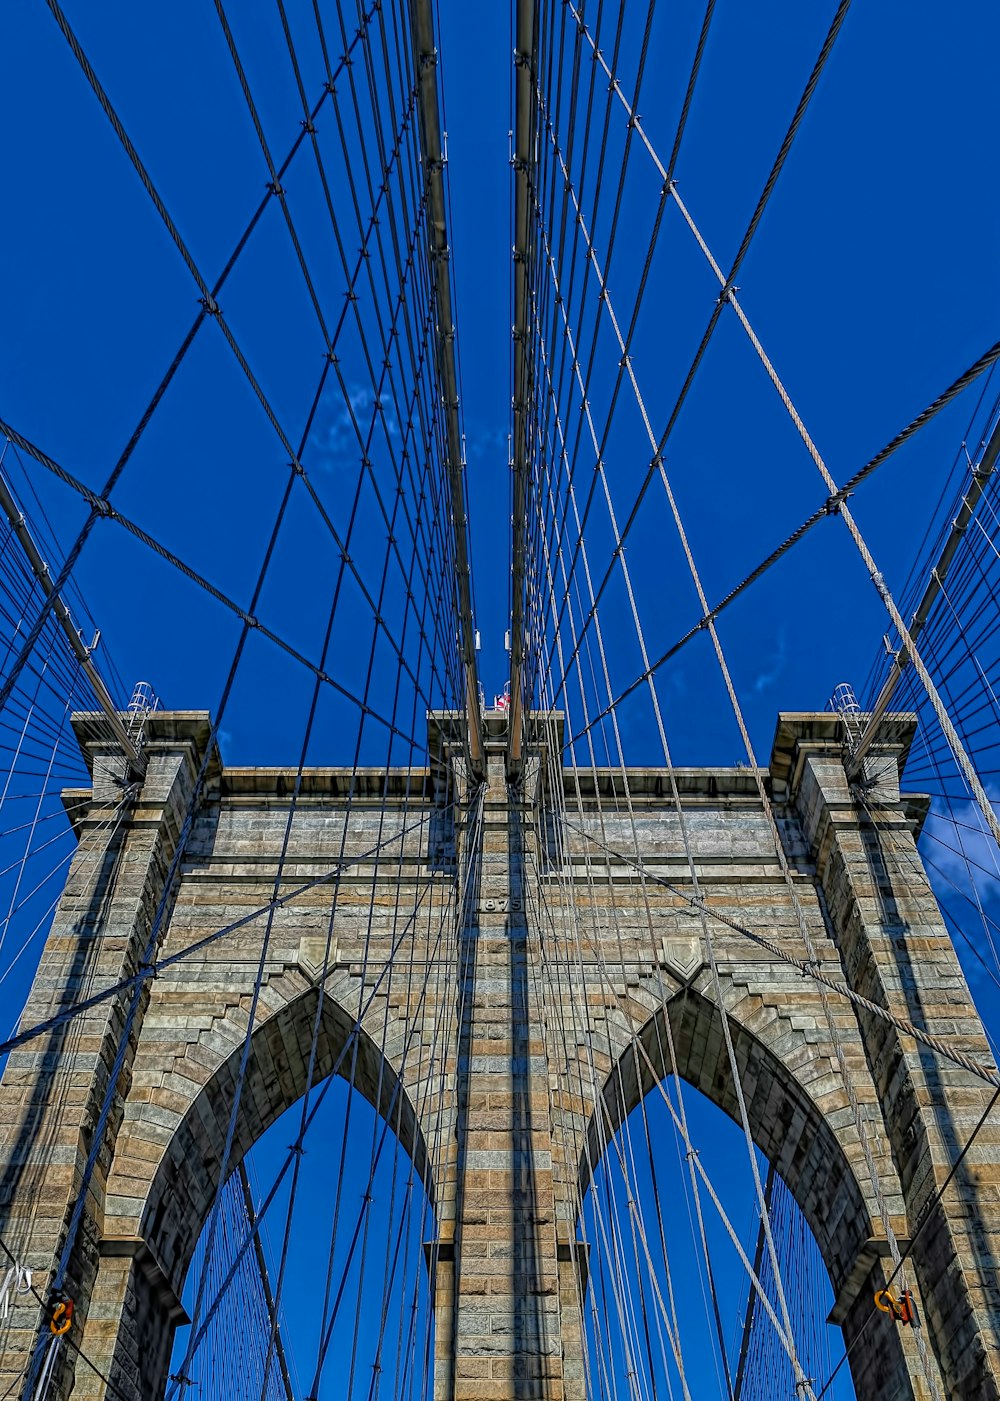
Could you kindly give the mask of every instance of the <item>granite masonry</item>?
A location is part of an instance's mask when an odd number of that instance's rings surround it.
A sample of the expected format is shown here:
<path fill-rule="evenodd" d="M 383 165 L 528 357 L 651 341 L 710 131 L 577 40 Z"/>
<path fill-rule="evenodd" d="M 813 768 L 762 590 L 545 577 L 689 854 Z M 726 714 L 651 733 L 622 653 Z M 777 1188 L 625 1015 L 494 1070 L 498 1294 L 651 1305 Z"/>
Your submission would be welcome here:
<path fill-rule="evenodd" d="M 79 844 L 21 1024 L 27 1028 L 141 969 L 153 925 L 161 931 L 157 959 L 191 951 L 145 980 L 120 1054 L 133 993 L 129 988 L 11 1053 L 0 1087 L 0 1232 L 45 1298 L 90 1154 L 97 1153 L 66 1285 L 76 1304 L 72 1336 L 114 1389 L 67 1348 L 50 1398 L 162 1397 L 187 1269 L 216 1191 L 255 985 L 262 977 L 228 1171 L 282 1112 L 313 1082 L 348 1071 L 413 1156 L 434 1208 L 436 1231 L 426 1250 L 436 1311 L 435 1401 L 581 1401 L 589 1389 L 580 1304 L 589 1263 L 576 1222 L 582 1189 L 623 1116 L 674 1071 L 735 1117 L 737 1104 L 704 937 L 709 930 L 754 1140 L 788 1183 L 816 1238 L 831 1279 L 860 1401 L 929 1400 L 928 1370 L 943 1397 L 1000 1401 L 1000 1118 L 989 1122 L 919 1235 L 911 1255 L 921 1334 L 872 1310 L 889 1253 L 884 1216 L 904 1249 L 990 1098 L 991 1086 L 831 992 L 730 927 L 692 910 L 685 831 L 707 908 L 753 927 L 797 960 L 805 957 L 802 932 L 751 773 L 744 769 L 675 769 L 684 816 L 682 833 L 667 770 L 564 771 L 559 716 L 536 717 L 518 784 L 505 779 L 503 716 L 487 716 L 487 782 L 468 782 L 456 716 L 430 715 L 429 767 L 411 770 L 307 769 L 294 802 L 295 771 L 225 768 L 211 752 L 206 714 L 166 711 L 148 720 L 148 772 L 122 823 L 107 824 L 120 795 L 118 756 L 83 715 L 74 720 L 93 775 L 93 790 L 66 793 Z M 899 795 L 898 775 L 916 727 L 911 716 L 890 717 L 863 803 L 846 781 L 839 719 L 824 713 L 780 716 L 767 781 L 795 894 L 823 972 L 979 1061 L 992 1065 L 987 1041 L 914 844 L 927 801 Z M 0 1332 L 0 1394 L 15 1394 L 43 1317 L 32 1295 L 16 1294 Z M 185 817 L 207 753 L 207 778 L 185 838 Z M 165 883 L 183 837 L 176 881 Z"/>

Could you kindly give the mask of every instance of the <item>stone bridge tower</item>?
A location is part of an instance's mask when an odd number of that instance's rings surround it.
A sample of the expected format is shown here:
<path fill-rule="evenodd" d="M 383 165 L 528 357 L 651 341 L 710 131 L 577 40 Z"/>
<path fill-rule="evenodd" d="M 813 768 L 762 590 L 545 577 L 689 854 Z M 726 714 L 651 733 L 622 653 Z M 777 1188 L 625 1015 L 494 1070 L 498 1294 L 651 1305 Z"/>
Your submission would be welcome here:
<path fill-rule="evenodd" d="M 299 892 L 274 912 L 229 1169 L 306 1087 L 311 1032 L 316 1028 L 316 1078 L 342 1070 L 350 1046 L 359 1087 L 388 1118 L 422 1173 L 436 1213 L 437 1237 L 429 1249 L 436 1313 L 435 1401 L 561 1401 L 586 1394 L 579 1286 L 588 1265 L 576 1241 L 579 1196 L 609 1135 L 657 1080 L 675 1071 L 735 1117 L 736 1099 L 701 924 L 681 895 L 688 869 L 665 770 L 628 771 L 628 817 L 622 816 L 623 774 L 561 771 L 558 717 L 540 718 L 517 786 L 505 780 L 503 717 L 487 717 L 486 783 L 468 782 L 452 716 L 432 715 L 427 770 L 307 770 L 297 799 L 283 877 Z M 156 1399 L 163 1390 L 186 1271 L 215 1193 L 263 940 L 260 917 L 210 939 L 271 901 L 294 773 L 223 767 L 214 754 L 174 889 L 163 889 L 211 729 L 203 713 L 163 712 L 148 720 L 148 773 L 125 822 L 107 836 L 115 751 L 94 741 L 86 716 L 75 720 L 94 778 L 92 791 L 69 794 L 79 846 L 21 1024 L 27 1028 L 137 970 L 157 906 L 169 900 L 159 959 L 193 949 L 148 980 L 116 1083 L 66 1284 L 76 1303 L 75 1337 L 119 1395 Z M 713 953 L 754 1140 L 784 1178 L 813 1229 L 830 1276 L 860 1401 L 927 1398 L 926 1367 L 946 1398 L 1000 1398 L 1000 1131 L 988 1122 L 912 1249 L 927 1361 L 918 1358 L 917 1335 L 871 1312 L 888 1253 L 886 1218 L 903 1249 L 990 1099 L 989 1085 L 834 993 L 829 1017 L 816 984 L 724 923 L 712 924 Z M 767 778 L 795 891 L 825 974 L 984 1064 L 989 1047 L 913 843 L 927 804 L 900 796 L 897 777 L 915 728 L 911 717 L 894 717 L 884 732 L 876 825 L 854 799 L 845 775 L 838 719 L 825 713 L 781 716 Z M 44 1289 L 63 1244 L 119 1044 L 126 998 L 109 999 L 11 1054 L 0 1089 L 0 1233 Z M 674 770 L 706 906 L 761 930 L 781 950 L 802 958 L 801 935 L 751 773 L 736 769 Z M 15 1394 L 41 1319 L 34 1301 L 17 1296 L 0 1367 L 0 1393 Z M 97 1398 L 110 1393 L 99 1376 L 68 1353 L 52 1397 Z M 674 888 L 643 878 L 615 853 L 631 851 Z M 316 878 L 341 866 L 332 926 L 329 883 Z M 560 938 L 574 942 L 573 959 L 552 957 Z"/>

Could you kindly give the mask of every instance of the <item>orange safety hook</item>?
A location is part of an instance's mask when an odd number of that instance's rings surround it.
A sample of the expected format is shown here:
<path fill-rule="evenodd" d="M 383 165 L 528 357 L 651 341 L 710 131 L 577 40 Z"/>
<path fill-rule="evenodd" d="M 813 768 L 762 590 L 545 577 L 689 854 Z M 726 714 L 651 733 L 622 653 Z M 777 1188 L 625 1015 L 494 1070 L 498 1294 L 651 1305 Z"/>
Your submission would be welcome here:
<path fill-rule="evenodd" d="M 875 1306 L 883 1312 L 888 1314 L 896 1321 L 908 1326 L 917 1326 L 917 1315 L 916 1306 L 910 1290 L 903 1291 L 901 1297 L 897 1299 L 888 1288 L 875 1293 L 874 1300 Z"/>
<path fill-rule="evenodd" d="M 70 1330 L 72 1323 L 74 1308 L 74 1303 L 72 1299 L 63 1299 L 58 1303 L 53 1311 L 50 1327 L 51 1333 L 56 1336 L 62 1336 Z"/>

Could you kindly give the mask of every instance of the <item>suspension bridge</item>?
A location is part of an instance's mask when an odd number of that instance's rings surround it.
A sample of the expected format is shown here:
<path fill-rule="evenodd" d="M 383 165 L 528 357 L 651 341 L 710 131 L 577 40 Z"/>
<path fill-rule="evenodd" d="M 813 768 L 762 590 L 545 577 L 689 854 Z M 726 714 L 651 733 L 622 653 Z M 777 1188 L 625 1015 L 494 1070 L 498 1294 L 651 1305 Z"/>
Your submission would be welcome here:
<path fill-rule="evenodd" d="M 850 0 L 805 23 L 779 126 L 735 237 L 719 239 L 684 176 L 727 15 L 566 0 L 512 0 L 509 16 L 509 262 L 485 276 L 509 279 L 509 419 L 496 441 L 510 490 L 491 522 L 505 552 L 504 678 L 486 677 L 473 437 L 463 389 L 457 235 L 463 192 L 448 151 L 449 52 L 431 0 L 209 8 L 164 23 L 191 65 L 191 133 L 240 131 L 231 160 L 173 162 L 186 118 L 142 127 L 157 63 L 97 17 L 45 0 L 37 53 L 77 91 L 96 184 L 113 168 L 169 271 L 151 278 L 148 345 L 129 341 L 118 384 L 67 429 L 15 387 L 0 396 L 0 728 L 0 982 L 9 990 L 0 1040 L 0 1395 L 21 1398 L 210 1398 L 500 1401 L 1000 1398 L 1000 1075 L 986 1007 L 1000 979 L 996 898 L 1000 538 L 1000 341 L 944 349 L 948 372 L 841 472 L 793 390 L 794 356 L 742 285 L 851 30 Z M 867 600 L 823 628 L 845 652 L 864 631 L 871 673 L 761 722 L 778 647 L 773 616 L 828 602 L 832 538 Z M 717 356 L 767 404 L 733 449 L 741 465 L 690 510 L 702 386 Z M 910 539 L 891 556 L 864 503 L 900 462 L 923 465 Z M 106 213 L 98 226 L 114 260 L 133 255 Z M 190 180 L 213 224 L 179 213 Z M 740 501 L 740 531 L 725 538 L 725 497 Z M 173 686 L 151 665 L 174 649 Z"/>

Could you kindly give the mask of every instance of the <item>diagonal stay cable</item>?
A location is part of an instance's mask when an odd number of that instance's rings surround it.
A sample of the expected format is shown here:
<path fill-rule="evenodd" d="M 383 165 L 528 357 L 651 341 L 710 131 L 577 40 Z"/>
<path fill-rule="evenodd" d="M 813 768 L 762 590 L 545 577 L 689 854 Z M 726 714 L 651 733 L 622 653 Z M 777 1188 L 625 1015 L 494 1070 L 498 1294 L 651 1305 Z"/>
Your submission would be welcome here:
<path fill-rule="evenodd" d="M 763 935 L 695 897 L 650 869 L 644 864 L 605 844 L 581 827 L 567 820 L 568 824 L 590 841 L 618 860 L 640 872 L 648 880 L 668 890 L 693 909 L 699 910 L 745 937 L 806 977 L 823 984 L 837 994 L 894 1027 L 976 1077 L 995 1087 L 1000 1087 L 1000 1075 L 995 1069 L 980 1063 L 952 1047 L 942 1038 L 924 1031 L 823 972 L 808 961 L 789 954 Z"/>
<path fill-rule="evenodd" d="M 797 107 L 767 178 L 729 274 L 724 280 L 724 289 L 729 289 L 748 252 L 813 96 L 821 74 L 829 59 L 849 8 L 850 0 L 841 0 Z M 627 539 L 643 501 L 659 469 L 665 448 L 675 426 L 718 323 L 727 298 L 723 293 L 716 302 L 708 323 L 665 426 L 657 441 L 656 449 L 629 515 L 621 530 L 622 545 Z M 581 531 L 586 527 L 591 502 L 589 498 L 581 522 Z M 574 567 L 579 546 L 579 538 L 572 554 Z"/>
<path fill-rule="evenodd" d="M 335 332 L 331 335 L 300 238 L 263 129 L 261 119 L 222 1 L 214 1 L 237 75 L 270 176 L 272 188 L 279 201 L 309 298 L 315 313 L 327 355 L 334 368 L 344 402 L 344 410 L 350 420 L 384 520 L 388 526 L 388 514 L 369 455 L 371 444 L 362 434 L 336 352 L 336 345 L 351 307 L 354 312 L 373 392 L 373 423 L 381 419 L 387 448 L 398 480 L 401 474 L 395 459 L 393 436 L 385 417 L 382 386 L 391 368 L 379 311 L 376 302 L 384 358 L 381 380 L 376 380 L 375 367 L 368 352 L 366 331 L 361 320 L 356 296 L 346 297 Z M 402 139 L 416 109 L 417 89 L 414 85 L 403 108 L 404 116 L 401 129 L 388 156 L 382 147 L 382 179 L 377 191 L 368 180 L 372 217 L 365 231 L 358 202 L 353 201 L 363 242 L 356 266 L 356 273 L 369 266 L 365 255 L 372 232 L 381 254 L 380 224 L 377 214 L 389 188 L 389 176 L 402 148 Z M 343 248 L 317 134 L 314 128 L 310 134 L 328 210 L 337 236 L 338 250 Z M 279 6 L 295 72 L 306 123 L 312 125 L 295 51 L 283 6 Z M 396 270 L 400 288 L 406 287 L 411 261 L 408 256 L 405 269 L 396 246 Z M 408 255 L 416 242 L 424 213 L 421 205 L 421 217 L 415 221 Z M 407 572 L 394 537 L 389 538 L 403 576 Z M 396 221 L 392 200 L 386 200 L 390 221 L 395 231 Z M 389 293 L 389 277 L 386 269 L 385 284 Z M 353 291 L 356 275 L 348 281 Z M 393 400 L 398 401 L 398 393 L 393 387 Z M 394 334 L 395 315 L 389 338 Z M 367 43 L 361 49 L 367 55 Z M 344 259 L 344 273 L 349 273 Z"/>
<path fill-rule="evenodd" d="M 63 1009 L 44 1021 L 16 1033 L 0 1043 L 0 1057 L 60 1027 L 101 1004 L 148 981 L 220 940 L 296 900 L 304 894 L 336 881 L 343 872 L 371 859 L 384 847 L 399 840 L 428 821 L 430 815 L 424 815 L 405 828 L 360 854 L 338 864 L 314 878 L 297 886 L 177 951 L 142 966 L 134 973 Z M 450 803 L 443 811 L 455 805 Z"/>
<path fill-rule="evenodd" d="M 10 425 L 0 419 L 0 431 L 4 432 L 35 460 L 83 497 L 100 516 L 115 522 L 230 611 L 248 627 L 266 638 L 364 712 L 369 712 L 384 725 L 405 740 L 411 738 L 395 728 L 391 721 L 381 716 L 317 664 L 311 661 L 278 634 L 261 622 L 257 616 L 248 612 L 128 517 L 119 511 L 105 498 L 98 496 Z M 401 663 L 405 668 L 407 664 L 401 657 Z"/>
<path fill-rule="evenodd" d="M 1000 1099 L 1000 1087 L 997 1087 L 968 1138 L 952 1164 L 947 1175 L 934 1196 L 925 1203 L 912 1236 L 902 1253 L 901 1261 L 894 1267 L 885 1284 L 885 1290 L 890 1289 L 902 1266 L 910 1255 L 918 1239 L 932 1218 L 935 1209 L 943 1199 L 944 1195 Z M 840 1370 L 872 1322 L 879 1314 L 873 1302 L 871 1312 L 854 1337 L 816 1397 L 816 1401 L 822 1401 Z"/>
<path fill-rule="evenodd" d="M 306 1132 L 319 1112 L 324 1099 L 362 1030 L 364 1015 L 373 1004 L 399 949 L 404 945 L 431 886 L 427 885 L 417 898 L 414 909 L 403 924 L 380 973 L 365 997 L 331 1069 L 321 1085 L 294 1142 L 290 1147 L 273 1183 L 258 1211 L 256 1221 L 245 1239 L 203 1320 L 191 1346 L 192 1355 L 200 1344 L 223 1297 L 235 1278 L 240 1261 L 252 1243 L 295 1157 L 301 1152 Z M 431 970 L 439 961 L 438 951 L 446 928 L 451 921 L 448 917 L 454 900 L 451 896 L 442 912 L 431 953 L 426 962 L 420 997 L 421 1006 L 427 994 Z M 402 1055 L 404 1065 L 418 1026 L 415 1016 L 408 1029 Z M 396 1081 L 385 1118 L 387 1125 L 403 1082 L 401 1075 Z M 168 1401 L 176 1393 L 176 1387 L 168 1391 Z M 460 899 L 464 902 L 467 892 L 463 892 Z"/>
<path fill-rule="evenodd" d="M 594 725 L 634 691 L 652 674 L 719 616 L 733 602 L 808 534 L 815 525 L 838 512 L 841 502 L 849 495 L 982 374 L 1000 360 L 1000 341 L 985 352 L 861 468 L 781 542 L 777 547 L 653 663 L 649 669 L 640 674 L 606 707 L 589 724 Z M 595 597 L 598 604 L 612 572 L 610 566 Z M 566 742 L 570 743 L 587 733 L 588 725 Z"/>
<path fill-rule="evenodd" d="M 102 493 L 107 498 L 115 487 L 208 314 L 208 306 L 214 303 L 250 239 L 274 194 L 273 190 L 268 189 L 236 243 L 222 271 L 211 289 L 207 304 L 203 304 L 114 466 Z M 53 591 L 43 604 L 0 691 L 0 712 L 4 708 L 20 674 L 27 662 L 57 599 L 65 587 L 93 528 L 100 516 L 92 510 L 79 532 L 53 585 Z M 294 140 L 278 173 L 279 180 L 291 163 L 305 138 L 306 132 L 329 95 L 329 87 L 325 87 L 310 114 L 309 121 Z M 360 41 L 380 0 L 374 0 L 363 25 L 342 56 L 335 70 L 337 76 L 350 62 L 353 49 Z"/>
<path fill-rule="evenodd" d="M 338 548 L 343 551 L 343 543 L 309 475 L 288 438 L 275 411 L 242 351 L 217 302 L 184 242 L 130 138 L 63 12 L 57 0 L 46 0 L 100 104 L 176 245 L 200 292 L 205 310 L 218 324 L 222 333 L 261 406 L 293 468 L 302 481 L 325 526 Z M 353 560 L 348 557 L 347 564 L 370 607 L 374 601 Z M 394 640 L 383 620 L 387 638 L 393 646 Z"/>

